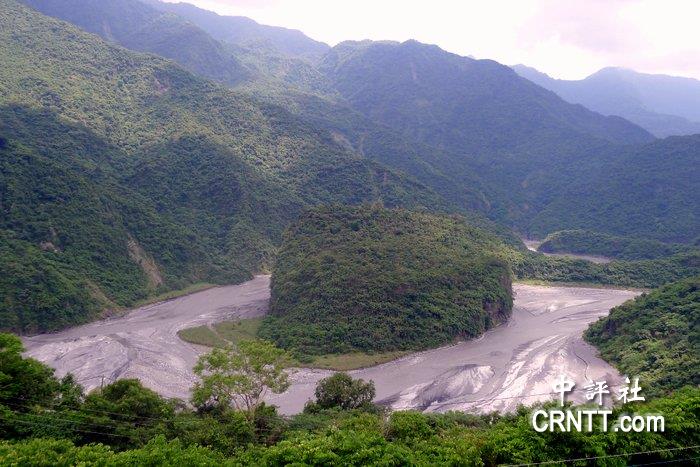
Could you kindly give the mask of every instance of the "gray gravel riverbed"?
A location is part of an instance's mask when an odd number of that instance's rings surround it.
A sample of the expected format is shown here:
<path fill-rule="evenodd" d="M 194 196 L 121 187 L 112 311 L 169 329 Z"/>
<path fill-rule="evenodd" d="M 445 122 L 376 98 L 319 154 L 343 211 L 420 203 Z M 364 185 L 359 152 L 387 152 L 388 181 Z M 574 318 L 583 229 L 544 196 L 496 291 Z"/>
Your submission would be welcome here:
<path fill-rule="evenodd" d="M 616 370 L 596 356 L 595 349 L 582 341 L 581 334 L 589 323 L 608 313 L 611 308 L 635 296 L 638 292 L 612 289 L 539 286 L 516 284 L 514 313 L 511 320 L 478 339 L 411 355 L 389 363 L 350 372 L 355 377 L 374 380 L 377 390 L 377 399 L 395 408 L 417 408 L 428 411 L 464 410 L 485 411 L 514 409 L 520 403 L 527 404 L 550 398 L 551 386 L 559 374 L 567 374 L 581 389 L 588 381 L 606 379 L 611 386 L 621 380 Z M 40 335 L 24 339 L 28 354 L 55 368 L 59 376 L 71 371 L 87 389 L 122 378 L 138 378 L 147 386 L 165 396 L 187 399 L 195 378 L 191 370 L 202 348 L 180 340 L 176 332 L 184 328 L 231 319 L 261 316 L 266 313 L 269 297 L 269 276 L 259 276 L 241 285 L 219 287 L 136 309 L 122 316 L 51 334 Z M 332 373 L 324 370 L 294 369 L 291 373 L 292 384 L 287 393 L 269 397 L 285 413 L 296 413 L 312 397 L 316 381 Z M 580 390 L 569 399 L 582 401 L 584 396 Z"/>

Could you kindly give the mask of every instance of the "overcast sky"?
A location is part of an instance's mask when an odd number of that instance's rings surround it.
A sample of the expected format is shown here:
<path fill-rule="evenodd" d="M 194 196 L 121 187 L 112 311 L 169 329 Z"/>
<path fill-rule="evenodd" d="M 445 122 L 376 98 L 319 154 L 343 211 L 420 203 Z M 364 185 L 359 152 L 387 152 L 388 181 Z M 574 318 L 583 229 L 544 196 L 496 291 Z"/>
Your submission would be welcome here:
<path fill-rule="evenodd" d="M 248 16 L 261 23 L 299 29 L 311 37 L 333 45 L 343 40 L 380 39 L 402 40 L 412 39 L 435 44 L 453 53 L 493 59 L 505 64 L 525 63 L 558 78 L 579 79 L 605 66 L 621 66 L 652 73 L 662 73 L 700 78 L 700 0 L 498 0 L 480 1 L 432 0 L 426 1 L 392 0 L 183 0 L 223 14 Z"/>

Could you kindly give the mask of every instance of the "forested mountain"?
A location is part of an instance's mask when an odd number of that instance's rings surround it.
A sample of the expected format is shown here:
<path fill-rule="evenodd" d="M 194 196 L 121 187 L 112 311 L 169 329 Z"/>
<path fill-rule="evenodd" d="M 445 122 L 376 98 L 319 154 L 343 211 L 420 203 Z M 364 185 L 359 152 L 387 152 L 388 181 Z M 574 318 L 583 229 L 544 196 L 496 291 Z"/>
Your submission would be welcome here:
<path fill-rule="evenodd" d="M 502 151 L 530 151 L 532 157 L 555 148 L 563 149 L 585 137 L 624 144 L 649 141 L 653 138 L 644 130 L 620 118 L 606 117 L 565 102 L 553 94 L 520 77 L 509 68 L 490 60 L 476 60 L 449 53 L 437 47 L 411 40 L 402 43 L 390 42 L 343 42 L 332 49 L 324 58 L 320 67 L 333 81 L 340 92 L 359 111 L 434 146 L 453 150 L 463 155 L 477 155 Z"/>
<path fill-rule="evenodd" d="M 171 57 L 189 69 L 250 94 L 274 106 L 282 106 L 314 128 L 331 133 L 337 143 L 356 153 L 408 174 L 433 189 L 460 211 L 477 210 L 526 234 L 543 237 L 554 229 L 582 228 L 577 216 L 561 213 L 557 203 L 571 205 L 586 218 L 595 217 L 594 229 L 617 235 L 649 235 L 664 240 L 686 240 L 698 235 L 693 215 L 682 221 L 676 212 L 664 213 L 660 207 L 684 195 L 673 183 L 648 198 L 644 187 L 617 181 L 617 144 L 651 139 L 643 130 L 617 118 L 606 118 L 567 103 L 492 61 L 466 59 L 414 41 L 403 43 L 344 43 L 327 52 L 318 70 L 304 60 L 284 57 L 268 47 L 249 47 L 218 41 L 237 31 L 236 21 L 184 4 L 149 2 L 166 13 L 134 0 L 87 1 L 90 8 L 75 8 L 75 0 L 26 0 L 48 12 L 69 19 L 84 28 L 95 31 L 130 48 L 142 50 L 148 45 L 152 51 Z M 612 176 L 612 182 L 601 202 L 613 204 L 602 211 L 588 201 L 581 206 L 576 204 L 570 185 L 592 178 L 595 186 L 608 184 L 596 178 Z M 200 53 L 200 41 L 226 53 L 232 66 L 212 54 Z M 687 173 L 685 163 L 696 163 L 692 158 L 668 167 L 668 176 Z M 634 197 L 636 205 L 615 204 L 620 189 L 622 197 Z M 162 51 L 141 37 L 160 37 Z M 202 66 L 202 61 L 224 67 L 219 71 Z M 182 32 L 197 30 L 190 41 L 186 33 L 177 34 L 178 24 Z M 658 165 L 664 165 L 665 154 L 657 153 Z M 174 27 L 161 32 L 164 22 Z"/>
<path fill-rule="evenodd" d="M 621 68 L 605 68 L 581 80 L 567 80 L 555 79 L 532 68 L 522 65 L 512 67 L 518 74 L 539 85 L 554 92 L 568 102 L 581 104 L 590 109 L 605 115 L 619 115 L 641 126 L 659 137 L 694 134 L 700 133 L 700 81 L 694 79 L 661 75 L 652 75 Z"/>
<path fill-rule="evenodd" d="M 570 170 L 557 177 L 548 177 L 542 187 L 542 197 L 549 199 L 547 205 L 534 216 L 528 228 L 531 235 L 542 237 L 551 232 L 574 228 L 610 233 L 621 236 L 643 237 L 670 242 L 694 242 L 700 234 L 700 135 L 671 137 L 644 145 L 612 148 L 589 155 L 590 159 L 572 164 Z"/>
<path fill-rule="evenodd" d="M 245 81 L 252 74 L 235 54 L 195 25 L 176 15 L 163 13 L 137 0 L 21 0 L 26 4 L 47 15 L 68 21 L 89 32 L 97 34 L 108 40 L 122 45 L 133 50 L 153 53 L 176 61 L 192 72 L 232 85 Z"/>
<path fill-rule="evenodd" d="M 211 11 L 205 10 L 184 2 L 173 3 L 156 0 L 145 0 L 145 2 L 160 10 L 174 13 L 197 25 L 216 39 L 227 43 L 255 47 L 268 47 L 288 57 L 302 58 L 313 60 L 320 58 L 330 47 L 326 44 L 309 38 L 300 31 L 281 27 L 262 25 L 247 17 L 219 15 Z"/>
<path fill-rule="evenodd" d="M 579 106 L 566 103 L 554 94 L 520 77 L 509 68 L 488 60 L 475 60 L 448 53 L 437 47 L 412 41 L 402 42 L 342 42 L 327 54 L 320 66 L 351 105 L 362 113 L 395 129 L 408 138 L 436 148 L 441 157 L 433 163 L 442 171 L 467 184 L 477 173 L 488 196 L 488 211 L 490 216 L 527 231 L 531 217 L 545 207 L 553 197 L 552 188 L 545 184 L 568 174 L 575 163 L 583 173 L 601 163 L 599 155 L 612 146 L 652 141 L 653 137 L 642 129 L 618 117 L 604 117 Z"/>
<path fill-rule="evenodd" d="M 182 9 L 184 13 L 191 13 L 194 7 L 184 4 L 162 4 L 158 2 L 147 3 L 141 0 L 21 0 L 26 4 L 47 15 L 67 21 L 87 31 L 92 32 L 132 50 L 150 52 L 175 61 L 190 71 L 233 87 L 249 88 L 256 93 L 264 88 L 266 94 L 290 92 L 290 88 L 331 96 L 335 93 L 325 78 L 304 60 L 281 54 L 274 46 L 259 44 L 256 40 L 227 42 L 217 38 L 199 26 L 197 22 L 177 13 L 168 11 L 171 6 L 176 10 Z M 231 31 L 237 31 L 238 23 L 234 21 Z"/>
<path fill-rule="evenodd" d="M 591 325 L 585 334 L 585 338 L 600 349 L 601 356 L 630 377 L 639 377 L 652 395 L 667 393 L 687 385 L 697 386 L 700 382 L 700 297 L 700 276 L 667 285 L 610 310 L 610 315 Z"/>
<path fill-rule="evenodd" d="M 469 226 L 463 218 L 438 216 L 370 206 L 353 207 L 331 206 L 307 212 L 287 230 L 274 270 L 272 284 L 271 315 L 266 318 L 260 330 L 260 336 L 269 338 L 282 347 L 294 350 L 299 356 L 366 351 L 414 350 L 438 346 L 457 338 L 475 338 L 491 327 L 507 320 L 512 308 L 511 272 L 507 263 L 498 257 L 504 247 L 498 239 L 478 229 Z"/>
<path fill-rule="evenodd" d="M 388 205 L 446 207 L 441 198 L 422 185 L 348 150 L 325 131 L 314 128 L 282 109 L 200 79 L 165 60 L 124 50 L 57 20 L 42 15 L 11 0 L 2 0 L 0 12 L 0 133 L 3 170 L 1 188 L 3 270 L 21 269 L 22 274 L 3 275 L 2 328 L 25 331 L 48 330 L 92 317 L 104 304 L 127 305 L 150 294 L 198 281 L 227 282 L 241 280 L 267 264 L 281 232 L 303 207 L 323 202 L 360 203 L 380 200 Z"/>
<path fill-rule="evenodd" d="M 396 131 L 363 116 L 342 100 L 327 79 L 311 65 L 301 60 L 284 58 L 260 48 L 226 47 L 208 35 L 205 43 L 217 44 L 229 53 L 236 65 L 234 69 L 221 73 L 199 67 L 189 58 L 199 56 L 201 48 L 196 39 L 207 35 L 184 19 L 169 13 L 163 14 L 137 0 L 88 0 L 89 13 L 83 13 L 74 0 L 26 0 L 33 6 L 50 15 L 67 20 L 89 31 L 94 31 L 133 50 L 143 50 L 147 43 L 139 43 L 131 38 L 138 36 L 162 37 L 160 44 L 167 43 L 169 49 L 177 50 L 177 54 L 161 53 L 191 70 L 197 71 L 204 76 L 246 92 L 275 106 L 283 106 L 316 128 L 330 132 L 335 140 L 350 150 L 411 175 L 449 200 L 457 209 L 486 211 L 490 203 L 486 186 L 475 174 L 466 183 L 437 168 L 437 161 L 444 157 L 435 148 L 408 140 Z M 157 27 L 166 19 L 172 24 L 181 23 L 184 31 L 198 30 L 192 41 L 186 34 L 168 34 Z M 165 8 L 177 7 L 172 11 L 182 9 L 186 12 L 198 11 L 206 17 L 213 14 L 182 4 L 155 4 Z M 118 29 L 122 40 L 104 32 Z M 121 15 L 121 10 L 134 10 L 133 14 Z M 227 63 L 213 58 L 213 62 L 222 65 Z M 224 27 L 235 31 L 235 23 Z M 226 17 L 219 18 L 226 23 Z"/>
<path fill-rule="evenodd" d="M 30 5 L 74 22 L 114 43 L 171 58 L 190 70 L 228 85 L 233 91 L 194 76 L 157 56 L 132 53 L 8 0 L 3 0 L 0 86 L 2 162 L 3 256 L 7 269 L 30 263 L 35 272 L 4 278 L 6 328 L 25 330 L 53 329 L 97 314 L 100 309 L 127 305 L 140 298 L 198 281 L 225 282 L 240 280 L 270 263 L 283 229 L 306 207 L 328 202 L 357 203 L 380 200 L 388 206 L 424 207 L 438 211 L 476 211 L 538 237 L 564 228 L 588 228 L 621 235 L 646 235 L 664 240 L 689 241 L 698 235 L 697 190 L 697 138 L 667 140 L 623 149 L 619 143 L 650 140 L 649 134 L 621 119 L 603 117 L 567 103 L 494 62 L 469 60 L 420 43 L 344 43 L 328 52 L 318 70 L 304 60 L 284 56 L 265 47 L 250 48 L 219 41 L 188 20 L 137 1 L 24 0 Z M 480 219 L 480 225 L 518 245 L 507 229 Z"/>

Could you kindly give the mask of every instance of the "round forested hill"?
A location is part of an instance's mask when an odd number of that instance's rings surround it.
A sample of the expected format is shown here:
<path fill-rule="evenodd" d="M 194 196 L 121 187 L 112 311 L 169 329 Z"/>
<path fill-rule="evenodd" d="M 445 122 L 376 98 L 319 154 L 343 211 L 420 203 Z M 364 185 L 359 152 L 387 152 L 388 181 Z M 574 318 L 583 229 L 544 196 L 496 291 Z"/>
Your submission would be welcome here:
<path fill-rule="evenodd" d="M 439 216 L 394 209 L 367 206 L 359 207 L 331 206 L 315 209 L 305 214 L 287 230 L 273 273 L 271 314 L 263 323 L 260 335 L 296 352 L 299 356 L 358 351 L 366 352 L 422 349 L 440 345 L 458 338 L 473 338 L 510 317 L 512 303 L 510 267 L 496 255 L 504 246 L 495 237 L 467 224 L 464 218 Z"/>

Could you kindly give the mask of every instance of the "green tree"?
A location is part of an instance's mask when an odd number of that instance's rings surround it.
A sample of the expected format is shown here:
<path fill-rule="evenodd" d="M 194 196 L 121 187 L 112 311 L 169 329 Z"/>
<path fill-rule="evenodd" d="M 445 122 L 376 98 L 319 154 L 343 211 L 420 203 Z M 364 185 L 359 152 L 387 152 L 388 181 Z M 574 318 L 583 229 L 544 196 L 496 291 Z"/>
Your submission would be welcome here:
<path fill-rule="evenodd" d="M 376 394 L 375 387 L 373 381 L 366 382 L 361 379 L 354 379 L 346 373 L 340 372 L 319 381 L 315 390 L 315 394 L 318 406 L 322 408 L 340 408 L 346 410 L 361 408 L 370 406 Z"/>
<path fill-rule="evenodd" d="M 233 347 L 222 349 L 215 349 L 200 357 L 193 371 L 202 379 L 194 387 L 192 400 L 196 407 L 227 407 L 231 405 L 245 412 L 248 420 L 253 420 L 257 409 L 268 392 L 279 393 L 283 392 L 289 387 L 288 376 L 284 370 L 288 357 L 285 351 L 266 341 L 244 341 Z"/>
<path fill-rule="evenodd" d="M 45 365 L 31 358 L 23 358 L 22 353 L 24 349 L 20 339 L 12 334 L 0 333 L 0 404 L 9 404 L 16 408 L 37 405 L 46 405 L 52 402 L 60 390 L 59 384 L 53 374 L 53 370 Z"/>

